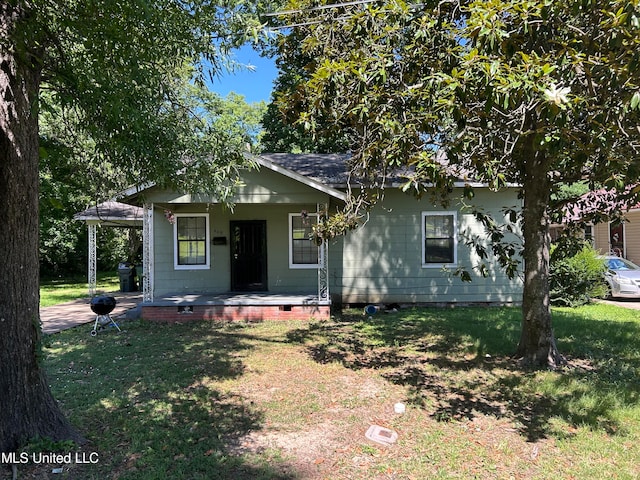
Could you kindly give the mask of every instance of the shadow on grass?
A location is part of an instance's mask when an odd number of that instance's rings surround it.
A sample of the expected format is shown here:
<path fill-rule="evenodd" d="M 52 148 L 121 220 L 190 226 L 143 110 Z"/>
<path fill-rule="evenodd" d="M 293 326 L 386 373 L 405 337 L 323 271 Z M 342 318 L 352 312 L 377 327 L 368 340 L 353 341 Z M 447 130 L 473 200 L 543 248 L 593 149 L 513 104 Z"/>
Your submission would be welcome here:
<path fill-rule="evenodd" d="M 338 321 L 312 324 L 308 328 L 291 331 L 288 340 L 304 344 L 310 356 L 319 363 L 338 362 L 351 369 L 369 368 L 379 370 L 388 381 L 407 387 L 409 401 L 431 411 L 434 418 L 440 421 L 471 420 L 479 414 L 512 419 L 527 440 L 534 441 L 548 436 L 565 437 L 573 427 L 584 426 L 612 434 L 625 432 L 617 411 L 639 403 L 640 354 L 636 345 L 640 336 L 640 321 L 616 322 L 586 317 L 579 311 L 554 313 L 554 323 L 559 346 L 570 359 L 571 366 L 558 372 L 523 370 L 509 357 L 515 349 L 520 331 L 520 310 L 507 308 L 460 308 L 456 309 L 417 309 L 368 317 L 357 314 L 344 314 Z"/>
<path fill-rule="evenodd" d="M 52 338 L 47 364 L 55 395 L 72 421 L 91 442 L 85 449 L 100 452 L 100 463 L 82 467 L 81 478 L 108 478 L 131 479 L 157 478 L 224 479 L 292 479 L 296 476 L 281 458 L 268 458 L 262 453 L 233 454 L 233 448 L 245 434 L 263 428 L 263 415 L 250 401 L 239 395 L 220 390 L 219 381 L 232 380 L 244 374 L 243 358 L 257 343 L 240 329 L 217 328 L 209 323 L 199 323 L 166 326 L 135 322 L 124 326 L 124 333 L 108 332 L 97 337 L 80 336 L 77 331 Z"/>

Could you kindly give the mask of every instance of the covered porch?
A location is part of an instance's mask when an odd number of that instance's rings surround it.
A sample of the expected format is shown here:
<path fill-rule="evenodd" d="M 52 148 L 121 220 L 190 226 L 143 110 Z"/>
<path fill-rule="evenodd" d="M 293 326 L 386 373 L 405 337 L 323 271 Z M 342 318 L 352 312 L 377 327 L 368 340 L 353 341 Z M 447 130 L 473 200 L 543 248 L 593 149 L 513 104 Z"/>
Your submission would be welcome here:
<path fill-rule="evenodd" d="M 75 215 L 75 220 L 86 221 L 89 232 L 89 261 L 88 282 L 90 295 L 96 295 L 96 252 L 97 248 L 96 231 L 99 226 L 138 228 L 142 228 L 143 246 L 143 268 L 139 275 L 139 288 L 141 292 L 141 317 L 145 319 L 171 323 L 196 320 L 231 321 L 249 321 L 307 319 L 328 319 L 330 315 L 330 300 L 328 280 L 328 249 L 326 244 L 318 247 L 318 263 L 315 267 L 316 287 L 312 290 L 289 292 L 257 291 L 237 292 L 229 291 L 222 293 L 216 292 L 194 293 L 187 292 L 173 293 L 157 293 L 155 288 L 156 278 L 156 266 L 153 236 L 161 227 L 166 227 L 166 206 L 146 203 L 141 207 L 115 202 L 106 202 Z M 324 207 L 317 205 L 317 211 Z M 225 248 L 225 243 L 217 248 Z M 211 245 L 216 245 L 212 239 Z M 161 224 L 157 224 L 159 217 Z"/>
<path fill-rule="evenodd" d="M 146 319 L 171 322 L 200 319 L 215 320 L 247 320 L 328 318 L 330 310 L 328 244 L 316 245 L 310 235 L 315 223 L 323 221 L 324 213 L 346 202 L 346 194 L 326 184 L 325 179 L 296 172 L 260 155 L 255 158 L 256 168 L 246 170 L 242 175 L 243 185 L 239 187 L 233 200 L 233 208 L 209 195 L 187 193 L 163 188 L 154 184 L 136 186 L 120 194 L 120 200 L 139 207 L 135 220 L 141 220 L 142 231 L 143 263 L 139 277 L 142 294 L 141 315 Z M 291 159 L 279 157 L 275 160 L 287 160 L 287 166 L 295 166 Z M 323 160 L 316 166 L 326 168 Z"/>
<path fill-rule="evenodd" d="M 188 217 L 193 213 L 179 213 L 186 210 L 175 204 L 144 203 L 143 208 L 143 264 L 141 317 L 147 320 L 171 323 L 201 320 L 218 321 L 247 321 L 329 319 L 331 303 L 329 289 L 328 260 L 328 246 L 324 244 L 317 247 L 317 263 L 312 268 L 292 271 L 308 280 L 304 284 L 295 279 L 296 290 L 280 287 L 274 279 L 278 277 L 276 267 L 267 268 L 267 256 L 273 265 L 277 263 L 277 252 L 287 254 L 282 241 L 271 237 L 287 230 L 287 224 L 271 215 L 272 208 L 261 206 L 261 220 L 250 220 L 242 214 L 243 210 L 253 212 L 254 206 L 237 206 L 234 214 L 227 212 L 219 205 L 210 205 L 207 210 L 207 229 L 215 233 L 204 242 L 210 251 L 207 268 L 192 268 L 181 269 L 179 265 L 166 265 L 167 259 L 176 253 L 175 241 L 179 225 L 166 218 L 169 211 L 178 218 Z M 251 249 L 260 244 L 259 254 L 252 250 L 247 260 L 240 261 L 247 248 Z M 173 232 L 174 244 L 166 242 Z M 281 275 L 286 277 L 288 269 L 283 269 Z M 316 204 L 316 212 L 325 207 Z M 276 207 L 288 211 L 287 207 Z M 198 207 L 188 206 L 190 210 Z"/>

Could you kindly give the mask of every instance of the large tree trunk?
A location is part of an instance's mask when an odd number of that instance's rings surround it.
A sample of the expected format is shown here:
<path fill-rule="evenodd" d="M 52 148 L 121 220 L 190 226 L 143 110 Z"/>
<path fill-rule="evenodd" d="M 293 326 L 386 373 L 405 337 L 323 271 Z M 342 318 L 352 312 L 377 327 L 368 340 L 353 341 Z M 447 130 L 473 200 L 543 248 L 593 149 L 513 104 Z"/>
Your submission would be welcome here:
<path fill-rule="evenodd" d="M 38 436 L 59 440 L 82 440 L 64 417 L 50 391 L 42 364 L 41 345 L 41 331 L 39 315 L 38 210 L 38 169 L 39 157 L 37 101 L 41 68 L 38 60 L 22 44 L 14 48 L 3 42 L 0 46 L 0 246 L 0 403 L 0 452 L 13 451 L 27 440 Z M 5 41 L 15 35 L 14 27 L 24 13 L 12 2 L 2 1 L 0 5 L 0 34 Z"/>
<path fill-rule="evenodd" d="M 524 254 L 524 281 L 522 311 L 522 326 L 521 335 L 516 355 L 524 365 L 556 367 L 566 362 L 557 348 L 552 326 L 549 290 L 549 273 L 550 243 L 549 222 L 547 212 L 550 196 L 550 181 L 544 153 L 535 153 L 530 149 L 524 163 L 525 167 L 523 220 Z"/>

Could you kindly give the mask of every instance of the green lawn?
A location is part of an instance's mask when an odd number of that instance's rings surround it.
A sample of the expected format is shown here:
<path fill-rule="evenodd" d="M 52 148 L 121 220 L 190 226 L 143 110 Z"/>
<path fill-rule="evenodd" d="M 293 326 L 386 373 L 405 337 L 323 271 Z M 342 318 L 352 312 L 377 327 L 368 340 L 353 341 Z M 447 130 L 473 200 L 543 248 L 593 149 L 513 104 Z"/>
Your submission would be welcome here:
<path fill-rule="evenodd" d="M 42 279 L 40 283 L 40 306 L 45 307 L 74 300 L 80 298 L 89 297 L 87 280 L 85 276 L 84 278 L 64 279 Z M 119 290 L 119 276 L 111 274 L 97 274 L 97 291 L 102 292 L 114 292 Z"/>
<path fill-rule="evenodd" d="M 574 309 L 553 309 L 558 344 L 572 364 L 562 371 L 523 371 L 509 358 L 519 334 L 519 309 L 504 308 L 410 309 L 367 317 L 353 310 L 330 322 L 194 323 L 159 325 L 138 321 L 124 324 L 124 332 L 107 331 L 91 338 L 84 329 L 74 329 L 47 337 L 46 364 L 55 398 L 89 441 L 80 451 L 98 463 L 65 465 L 66 473 L 54 478 L 93 479 L 374 479 L 533 479 L 640 478 L 640 312 L 601 304 Z M 365 438 L 365 431 L 375 423 L 398 433 L 398 443 L 384 447 Z M 26 476 L 54 466 L 20 466 Z M 406 404 L 406 414 L 393 413 L 396 401 Z"/>

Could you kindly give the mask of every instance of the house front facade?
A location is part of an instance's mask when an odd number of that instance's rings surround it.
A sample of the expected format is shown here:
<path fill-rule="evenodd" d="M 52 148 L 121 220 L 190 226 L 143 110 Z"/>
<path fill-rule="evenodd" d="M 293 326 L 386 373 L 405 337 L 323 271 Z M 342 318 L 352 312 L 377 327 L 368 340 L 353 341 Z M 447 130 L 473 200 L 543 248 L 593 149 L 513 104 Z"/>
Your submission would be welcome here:
<path fill-rule="evenodd" d="M 200 318 L 209 319 L 242 319 L 328 318 L 331 305 L 446 304 L 511 304 L 520 302 L 522 288 L 521 279 L 510 279 L 496 266 L 489 265 L 488 276 L 474 275 L 473 265 L 478 260 L 466 241 L 483 233 L 470 208 L 459 199 L 463 186 L 452 193 L 450 206 L 445 208 L 403 193 L 398 188 L 387 188 L 383 199 L 368 215 L 360 227 L 346 234 L 318 245 L 310 237 L 314 224 L 320 220 L 323 212 L 335 212 L 343 206 L 346 198 L 345 156 L 272 154 L 256 157 L 257 169 L 246 171 L 232 209 L 209 197 L 165 190 L 152 186 L 130 194 L 126 200 L 144 207 L 144 269 L 142 282 L 144 293 L 142 317 L 170 321 Z M 473 201 L 487 211 L 501 217 L 503 209 L 518 207 L 516 188 L 495 192 L 479 187 Z M 473 281 L 464 282 L 452 272 L 464 267 L 472 273 Z"/>

